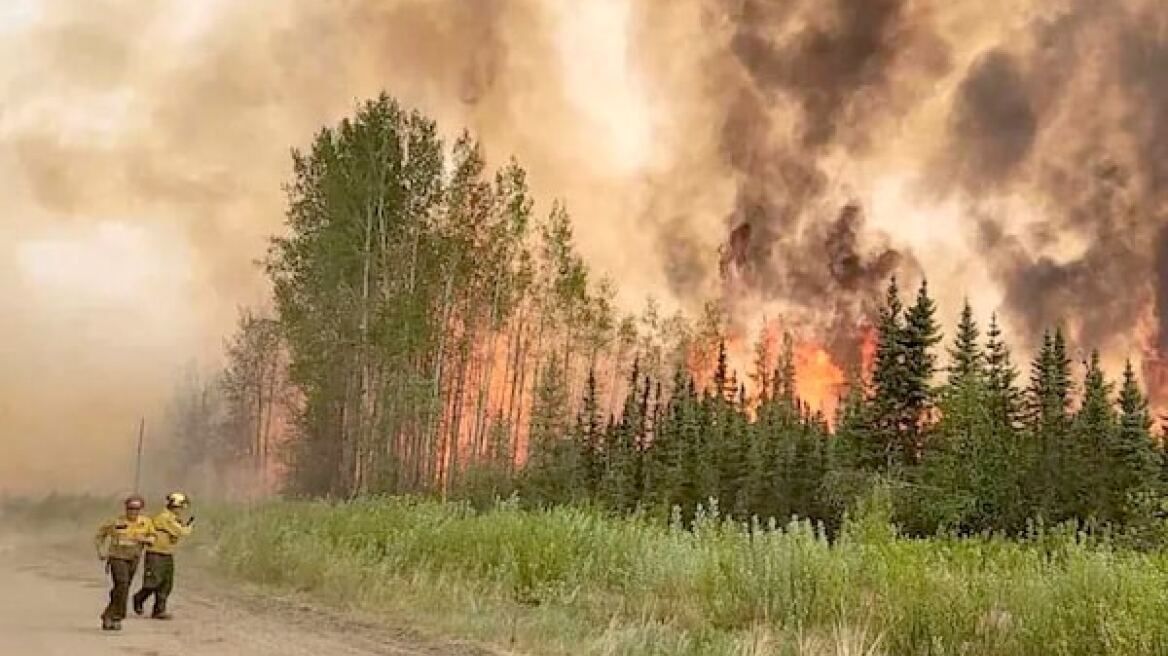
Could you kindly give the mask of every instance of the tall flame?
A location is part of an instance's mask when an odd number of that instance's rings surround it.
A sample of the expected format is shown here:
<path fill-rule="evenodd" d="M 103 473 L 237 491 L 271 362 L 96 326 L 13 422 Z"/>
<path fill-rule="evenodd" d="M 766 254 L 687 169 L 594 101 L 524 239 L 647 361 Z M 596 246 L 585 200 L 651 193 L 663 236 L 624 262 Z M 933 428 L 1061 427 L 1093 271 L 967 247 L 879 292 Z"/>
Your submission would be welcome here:
<path fill-rule="evenodd" d="M 821 412 L 829 419 L 834 417 L 838 402 L 845 390 L 847 380 L 844 372 L 823 347 L 813 343 L 806 343 L 795 346 L 796 389 L 799 398 L 808 405 L 811 410 Z"/>

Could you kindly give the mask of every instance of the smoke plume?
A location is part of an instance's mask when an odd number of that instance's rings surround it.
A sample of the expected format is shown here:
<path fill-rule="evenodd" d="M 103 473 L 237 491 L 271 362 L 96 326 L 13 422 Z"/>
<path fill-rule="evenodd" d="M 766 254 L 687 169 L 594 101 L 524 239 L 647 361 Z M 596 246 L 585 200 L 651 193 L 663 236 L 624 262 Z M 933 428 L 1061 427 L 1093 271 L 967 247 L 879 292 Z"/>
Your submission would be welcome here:
<path fill-rule="evenodd" d="M 623 70 L 620 59 L 597 63 L 582 55 L 581 30 L 619 26 L 619 11 L 602 7 L 578 14 L 553 2 L 489 0 L 376 0 L 327 3 L 305 0 L 179 2 L 175 0 L 20 0 L 0 11 L 0 76 L 6 92 L 0 115 L 0 172 L 7 188 L 0 198 L 0 292 L 8 302 L 0 322 L 0 489 L 87 485 L 108 489 L 128 483 L 139 415 L 148 414 L 147 439 L 159 440 L 160 410 L 190 359 L 214 368 L 239 304 L 262 305 L 268 292 L 255 260 L 263 255 L 268 236 L 281 230 L 290 148 L 306 146 L 316 131 L 350 113 L 360 101 L 385 91 L 433 116 L 449 137 L 466 128 L 478 134 L 497 163 L 515 153 L 529 169 L 534 191 L 543 201 L 566 197 L 581 218 L 580 245 L 604 268 L 616 268 L 612 243 L 636 243 L 605 227 L 588 228 L 587 216 L 616 216 L 622 197 L 593 194 L 595 188 L 620 189 L 622 178 L 611 173 L 613 159 L 629 146 L 591 147 L 610 110 L 633 116 L 610 97 Z M 639 270 L 630 267 L 628 295 L 644 295 L 658 266 L 649 262 Z M 599 84 L 609 89 L 608 108 L 578 100 L 598 96 Z M 641 136 L 632 126 L 625 139 L 635 149 Z"/>
<path fill-rule="evenodd" d="M 1023 357 L 1046 328 L 1061 327 L 1078 349 L 1101 348 L 1112 366 L 1150 345 L 1141 332 L 1157 334 L 1160 348 L 1168 345 L 1162 247 L 1168 158 L 1168 7 L 1148 0 L 1127 0 L 1104 7 L 1085 0 L 978 3 L 897 0 L 770 3 L 752 0 L 690 0 L 689 11 L 645 0 L 640 3 L 641 57 L 681 103 L 703 107 L 710 143 L 703 154 L 718 165 L 698 169 L 689 184 L 705 176 L 734 184 L 725 216 L 722 267 L 725 294 L 740 318 L 771 304 L 799 315 L 830 341 L 857 318 L 868 315 L 888 274 L 930 277 L 930 288 L 941 295 L 942 320 L 952 321 L 964 296 L 971 294 L 983 317 L 995 310 L 1002 314 Z M 675 63 L 653 52 L 679 43 L 654 37 L 663 26 L 697 43 L 685 76 L 674 72 Z M 686 232 L 671 228 L 660 232 L 664 258 L 687 252 L 673 243 Z"/>
<path fill-rule="evenodd" d="M 908 290 L 926 273 L 947 325 L 968 295 L 983 318 L 997 310 L 1023 358 L 1045 327 L 1063 326 L 1076 348 L 1102 348 L 1109 368 L 1150 346 L 1168 351 L 1168 6 L 1157 0 L 789 0 L 475 0 L 280 0 L 181 2 L 174 0 L 9 0 L 0 11 L 0 78 L 7 94 L 0 110 L 0 288 L 9 308 L 0 317 L 0 418 L 4 440 L 0 487 L 66 485 L 78 477 L 104 487 L 124 481 L 138 415 L 160 406 L 179 370 L 192 357 L 212 367 L 239 304 L 262 304 L 267 288 L 253 263 L 281 222 L 290 151 L 382 89 L 432 116 L 449 135 L 469 127 L 497 162 L 513 154 L 527 167 L 538 199 L 567 201 L 582 252 L 595 269 L 619 277 L 622 304 L 630 309 L 650 293 L 666 306 L 693 309 L 710 296 L 721 296 L 739 328 L 776 315 L 843 361 L 854 357 L 860 332 L 893 272 Z"/>

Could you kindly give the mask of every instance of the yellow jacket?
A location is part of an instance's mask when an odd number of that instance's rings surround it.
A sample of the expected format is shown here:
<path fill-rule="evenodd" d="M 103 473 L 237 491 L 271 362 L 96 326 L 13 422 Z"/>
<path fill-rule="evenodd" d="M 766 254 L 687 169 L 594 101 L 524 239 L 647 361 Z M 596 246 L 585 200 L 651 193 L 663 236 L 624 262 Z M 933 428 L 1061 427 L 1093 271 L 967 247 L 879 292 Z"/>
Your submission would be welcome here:
<path fill-rule="evenodd" d="M 95 536 L 95 545 L 100 556 L 128 560 L 137 560 L 144 547 L 153 543 L 155 539 L 155 529 L 151 519 L 142 515 L 132 520 L 124 515 L 106 522 L 99 527 Z"/>
<path fill-rule="evenodd" d="M 146 548 L 148 552 L 163 554 L 173 554 L 180 539 L 190 535 L 193 528 L 187 524 L 182 523 L 174 512 L 168 509 L 161 512 L 153 518 L 153 523 L 156 530 L 156 539 L 154 543 Z"/>

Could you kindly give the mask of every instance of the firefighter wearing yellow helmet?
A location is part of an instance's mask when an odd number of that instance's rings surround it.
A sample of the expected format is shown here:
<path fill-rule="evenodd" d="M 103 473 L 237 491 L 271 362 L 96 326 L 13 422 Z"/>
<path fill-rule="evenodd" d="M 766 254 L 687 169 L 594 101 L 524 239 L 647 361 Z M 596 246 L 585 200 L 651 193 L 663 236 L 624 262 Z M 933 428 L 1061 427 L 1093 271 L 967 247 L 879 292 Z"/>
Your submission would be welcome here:
<path fill-rule="evenodd" d="M 121 630 L 121 622 L 126 616 L 127 599 L 142 549 L 153 544 L 155 537 L 154 527 L 150 518 L 140 515 L 145 503 L 141 496 L 133 495 L 125 500 L 123 515 L 106 522 L 98 528 L 95 538 L 95 545 L 100 559 L 104 561 L 112 582 L 108 605 L 101 616 L 103 630 Z"/>
<path fill-rule="evenodd" d="M 158 619 L 167 619 L 171 617 L 167 610 L 167 600 L 173 589 L 175 567 L 174 562 L 174 553 L 181 539 L 191 534 L 194 517 L 184 519 L 184 515 L 190 507 L 190 499 L 182 492 L 173 492 L 166 497 L 166 508 L 153 518 L 157 539 L 146 548 L 144 573 L 141 589 L 133 596 L 133 609 L 139 615 L 143 615 L 146 601 L 154 595 L 154 601 L 151 617 Z"/>

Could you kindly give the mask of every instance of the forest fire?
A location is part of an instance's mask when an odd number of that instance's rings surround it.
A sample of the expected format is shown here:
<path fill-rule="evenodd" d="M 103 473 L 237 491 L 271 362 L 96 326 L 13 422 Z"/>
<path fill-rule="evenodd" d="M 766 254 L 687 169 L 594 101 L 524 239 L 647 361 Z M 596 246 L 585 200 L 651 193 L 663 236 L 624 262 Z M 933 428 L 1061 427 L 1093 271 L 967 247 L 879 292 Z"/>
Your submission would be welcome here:
<path fill-rule="evenodd" d="M 1140 366 L 1145 392 L 1147 396 L 1150 416 L 1157 426 L 1168 425 L 1168 354 L 1164 348 L 1164 329 L 1160 327 L 1159 315 L 1163 311 L 1157 306 L 1148 306 L 1143 317 L 1136 327 L 1137 340 L 1143 345 Z"/>
<path fill-rule="evenodd" d="M 747 409 L 754 410 L 763 392 L 773 392 L 783 365 L 784 350 L 788 349 L 795 376 L 795 390 L 797 398 L 811 413 L 821 413 L 829 424 L 833 422 L 841 399 L 847 392 L 850 369 L 854 369 L 864 381 L 869 377 L 876 347 L 876 331 L 871 325 L 864 324 L 853 339 L 833 339 L 832 344 L 846 343 L 844 351 L 853 353 L 854 359 L 832 351 L 826 342 L 803 334 L 796 335 L 784 329 L 778 320 L 765 321 L 752 342 L 742 330 L 731 330 L 726 338 L 725 344 L 728 373 L 727 395 L 736 394 L 740 384 L 745 386 Z M 717 343 L 696 345 L 689 359 L 690 372 L 699 389 L 707 388 L 714 380 L 718 347 Z"/>
<path fill-rule="evenodd" d="M 812 412 L 821 412 L 827 419 L 834 417 L 839 398 L 845 393 L 846 381 L 845 373 L 832 359 L 825 349 L 817 345 L 809 343 L 798 345 L 795 349 L 796 388 L 798 397 L 807 404 Z"/>
<path fill-rule="evenodd" d="M 1144 356 L 1142 364 L 1142 371 L 1149 401 L 1149 407 L 1153 421 L 1158 425 L 1168 423 L 1168 359 L 1154 350 L 1147 350 Z"/>

